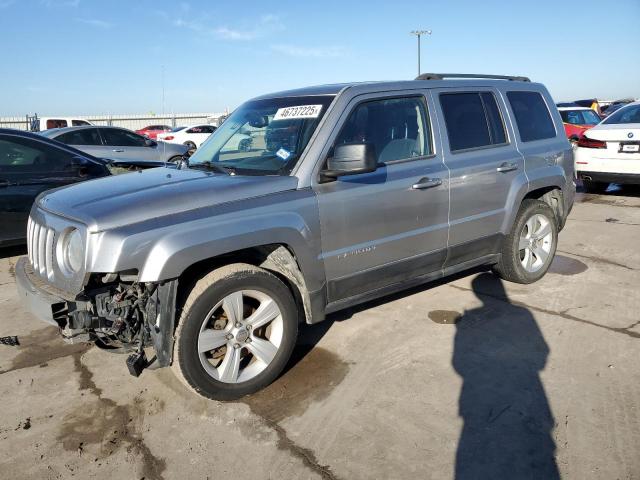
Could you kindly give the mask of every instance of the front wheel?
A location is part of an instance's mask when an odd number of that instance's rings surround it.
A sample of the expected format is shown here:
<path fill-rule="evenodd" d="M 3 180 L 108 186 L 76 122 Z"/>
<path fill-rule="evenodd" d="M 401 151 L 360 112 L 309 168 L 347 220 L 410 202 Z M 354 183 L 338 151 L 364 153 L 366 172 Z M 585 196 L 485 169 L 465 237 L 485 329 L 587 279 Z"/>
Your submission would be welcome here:
<path fill-rule="evenodd" d="M 523 202 L 519 210 L 510 233 L 506 236 L 499 263 L 493 268 L 500 277 L 509 281 L 526 284 L 535 282 L 544 276 L 552 262 L 557 248 L 558 229 L 556 216 L 550 206 L 544 202 L 539 200 L 528 199 Z"/>
<path fill-rule="evenodd" d="M 298 317 L 296 304 L 289 289 L 280 279 L 263 269 L 247 264 L 233 264 L 212 271 L 196 283 L 186 300 L 177 330 L 174 351 L 173 368 L 179 378 L 197 393 L 211 399 L 220 400 L 233 400 L 258 391 L 273 382 L 283 370 L 290 357 L 296 341 L 298 328 Z"/>

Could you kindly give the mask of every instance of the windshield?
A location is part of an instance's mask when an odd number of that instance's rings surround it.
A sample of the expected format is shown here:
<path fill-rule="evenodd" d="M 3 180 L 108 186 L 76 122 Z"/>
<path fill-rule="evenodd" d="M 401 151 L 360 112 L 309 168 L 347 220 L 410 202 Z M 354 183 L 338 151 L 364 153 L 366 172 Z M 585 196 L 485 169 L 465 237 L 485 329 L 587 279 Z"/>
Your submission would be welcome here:
<path fill-rule="evenodd" d="M 603 123 L 608 124 L 619 124 L 636 123 L 640 123 L 640 104 L 635 104 L 626 106 L 618 110 L 609 116 Z"/>
<path fill-rule="evenodd" d="M 224 122 L 200 147 L 189 159 L 189 167 L 209 166 L 222 169 L 231 173 L 251 175 L 288 175 L 296 164 L 334 96 L 301 96 L 250 101 L 242 105 L 229 116 Z"/>
<path fill-rule="evenodd" d="M 590 110 L 564 110 L 560 111 L 563 121 L 570 124 L 575 125 L 594 125 L 599 124 L 601 120 L 594 110 L 588 109 Z"/>

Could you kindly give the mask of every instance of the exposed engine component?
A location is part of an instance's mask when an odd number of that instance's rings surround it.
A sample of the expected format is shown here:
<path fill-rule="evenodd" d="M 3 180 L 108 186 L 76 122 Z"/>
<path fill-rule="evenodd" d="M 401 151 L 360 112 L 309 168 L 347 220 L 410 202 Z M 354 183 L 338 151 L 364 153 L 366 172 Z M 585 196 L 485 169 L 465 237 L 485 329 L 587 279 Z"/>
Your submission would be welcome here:
<path fill-rule="evenodd" d="M 135 351 L 141 353 L 142 349 L 150 344 L 151 337 L 147 320 L 147 304 L 156 289 L 154 284 L 127 283 L 118 282 L 89 291 L 87 301 L 82 303 L 85 308 L 69 312 L 67 324 L 62 330 L 62 336 L 73 342 L 78 341 L 94 341 L 96 345 L 102 348 L 127 352 Z M 112 277 L 105 276 L 110 280 Z"/>

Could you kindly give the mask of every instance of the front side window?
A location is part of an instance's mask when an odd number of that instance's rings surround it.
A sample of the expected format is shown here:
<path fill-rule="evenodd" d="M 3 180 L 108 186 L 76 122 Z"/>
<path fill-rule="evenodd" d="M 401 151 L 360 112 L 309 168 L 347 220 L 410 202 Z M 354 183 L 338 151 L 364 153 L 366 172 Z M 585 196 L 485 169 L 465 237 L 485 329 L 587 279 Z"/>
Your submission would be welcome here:
<path fill-rule="evenodd" d="M 336 140 L 334 145 L 368 142 L 372 144 L 379 163 L 382 163 L 424 156 L 433 153 L 431 145 L 431 135 L 428 122 L 426 105 L 421 97 L 410 97 L 406 98 L 394 98 L 370 101 L 359 104 L 351 113 Z"/>
<path fill-rule="evenodd" d="M 219 128 L 214 131 L 189 160 L 189 167 L 194 168 L 221 168 L 233 173 L 251 175 L 288 175 L 297 163 L 301 155 L 334 97 L 330 95 L 324 96 L 308 96 L 275 98 L 251 101 L 244 104 L 232 113 Z"/>
<path fill-rule="evenodd" d="M 621 124 L 636 123 L 640 123 L 640 103 L 635 105 L 630 105 L 622 108 L 618 110 L 609 116 L 603 123 L 606 124 Z"/>
<path fill-rule="evenodd" d="M 507 93 L 507 97 L 514 113 L 521 140 L 524 142 L 553 138 L 556 136 L 555 128 L 546 104 L 541 94 L 537 92 L 512 91 Z"/>
<path fill-rule="evenodd" d="M 493 94 L 489 92 L 465 92 L 463 93 L 445 93 L 440 95 L 440 102 L 444 117 L 449 141 L 450 150 L 454 152 L 464 150 L 505 144 L 507 140 L 504 125 L 500 111 Z"/>
<path fill-rule="evenodd" d="M 103 137 L 106 145 L 111 146 L 140 147 L 146 146 L 146 141 L 143 137 L 136 134 L 135 133 L 120 129 L 104 128 L 101 131 Z"/>
<path fill-rule="evenodd" d="M 52 147 L 49 145 L 29 139 L 6 135 L 8 136 L 0 136 L 0 172 L 11 173 L 36 172 L 40 173 L 49 172 L 56 172 L 69 170 L 72 162 L 72 155 Z"/>
<path fill-rule="evenodd" d="M 54 138 L 63 143 L 70 145 L 86 146 L 87 145 L 100 145 L 102 144 L 97 128 L 89 128 L 87 129 L 83 129 L 71 131 Z"/>

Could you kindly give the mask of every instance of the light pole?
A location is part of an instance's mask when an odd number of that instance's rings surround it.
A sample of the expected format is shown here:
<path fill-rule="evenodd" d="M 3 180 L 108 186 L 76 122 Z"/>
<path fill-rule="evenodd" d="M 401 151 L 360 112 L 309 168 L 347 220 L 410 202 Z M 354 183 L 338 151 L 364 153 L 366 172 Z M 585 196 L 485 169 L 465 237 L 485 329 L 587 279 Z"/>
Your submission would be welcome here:
<path fill-rule="evenodd" d="M 416 30 L 409 32 L 413 35 L 416 35 L 418 44 L 418 77 L 421 73 L 421 68 L 420 63 L 421 51 L 420 53 L 421 45 L 421 36 L 424 35 L 431 35 L 433 31 L 429 30 Z"/>

